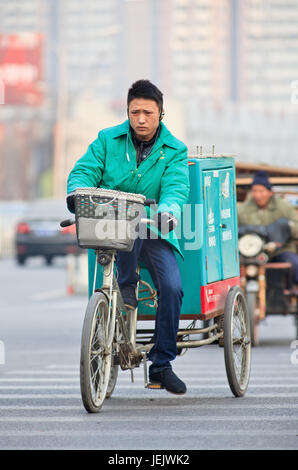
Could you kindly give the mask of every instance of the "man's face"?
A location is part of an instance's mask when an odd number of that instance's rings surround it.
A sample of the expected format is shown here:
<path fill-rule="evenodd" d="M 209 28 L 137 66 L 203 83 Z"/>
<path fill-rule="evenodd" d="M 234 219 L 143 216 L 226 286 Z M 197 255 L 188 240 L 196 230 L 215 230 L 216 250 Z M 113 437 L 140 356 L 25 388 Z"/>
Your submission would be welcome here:
<path fill-rule="evenodd" d="M 253 199 L 257 206 L 261 208 L 265 208 L 269 202 L 270 199 L 273 193 L 273 192 L 265 187 L 266 186 L 256 184 L 252 186 L 251 193 Z"/>
<path fill-rule="evenodd" d="M 128 111 L 128 115 L 130 122 L 130 124 L 134 131 L 137 138 L 143 141 L 149 141 L 154 135 L 159 125 L 159 120 L 160 112 L 159 107 L 156 101 L 154 100 L 139 98 L 134 98 L 129 104 Z"/>

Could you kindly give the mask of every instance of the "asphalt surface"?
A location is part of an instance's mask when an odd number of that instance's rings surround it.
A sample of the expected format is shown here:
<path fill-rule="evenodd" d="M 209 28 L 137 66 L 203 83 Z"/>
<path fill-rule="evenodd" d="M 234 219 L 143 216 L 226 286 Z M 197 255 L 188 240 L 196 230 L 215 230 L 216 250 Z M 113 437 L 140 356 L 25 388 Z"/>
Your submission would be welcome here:
<path fill-rule="evenodd" d="M 0 365 L 0 449 L 103 449 L 107 450 L 142 449 L 159 450 L 242 449 L 282 450 L 298 448 L 298 343 L 293 343 L 295 332 L 293 317 L 270 317 L 260 326 L 260 345 L 253 349 L 250 383 L 246 395 L 237 399 L 231 393 L 226 376 L 223 349 L 214 344 L 189 350 L 173 363 L 174 370 L 187 384 L 188 390 L 186 395 L 178 397 L 163 390 L 157 391 L 144 389 L 142 367 L 135 370 L 135 381 L 131 384 L 129 371 L 120 371 L 113 396 L 106 400 L 100 414 L 87 414 L 81 402 L 79 383 L 79 357 L 81 329 L 87 300 L 85 295 L 67 295 L 65 261 L 58 258 L 52 267 L 46 267 L 41 259 L 30 260 L 26 266 L 18 267 L 12 259 L 0 260 L 0 341 L 5 350 L 5 363 Z"/>

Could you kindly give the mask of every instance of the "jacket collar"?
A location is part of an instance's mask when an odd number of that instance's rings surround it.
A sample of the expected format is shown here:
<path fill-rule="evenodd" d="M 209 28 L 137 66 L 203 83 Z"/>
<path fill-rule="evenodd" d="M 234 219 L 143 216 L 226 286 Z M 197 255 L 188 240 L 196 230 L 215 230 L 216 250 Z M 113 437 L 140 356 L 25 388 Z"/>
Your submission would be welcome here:
<path fill-rule="evenodd" d="M 179 144 L 172 134 L 171 133 L 163 123 L 161 121 L 160 126 L 160 132 L 159 136 L 157 140 L 157 143 L 159 147 L 165 144 L 169 147 L 176 149 L 180 148 L 179 147 Z M 130 132 L 130 124 L 128 119 L 121 124 L 116 128 L 118 128 L 113 137 L 113 138 L 117 138 L 126 135 Z"/>

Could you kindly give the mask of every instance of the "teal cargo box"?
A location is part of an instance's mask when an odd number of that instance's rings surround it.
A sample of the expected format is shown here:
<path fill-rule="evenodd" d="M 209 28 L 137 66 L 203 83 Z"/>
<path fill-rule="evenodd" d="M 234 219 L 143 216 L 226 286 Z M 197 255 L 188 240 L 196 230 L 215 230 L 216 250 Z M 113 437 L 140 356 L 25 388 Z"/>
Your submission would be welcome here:
<path fill-rule="evenodd" d="M 215 156 L 189 158 L 190 190 L 189 202 L 184 207 L 183 213 L 176 230 L 179 237 L 183 258 L 177 253 L 176 255 L 180 269 L 184 294 L 181 314 L 181 318 L 186 319 L 190 318 L 207 319 L 217 315 L 224 309 L 224 303 L 228 290 L 234 285 L 239 285 L 238 227 L 237 220 L 235 169 L 233 157 Z M 92 294 L 94 284 L 95 250 L 89 250 L 88 262 L 89 268 L 89 295 Z M 155 310 L 144 302 L 139 302 L 138 313 L 138 319 L 153 319 Z M 146 268 L 141 264 L 140 278 L 154 286 Z M 102 276 L 99 265 L 95 286 L 100 288 Z"/>

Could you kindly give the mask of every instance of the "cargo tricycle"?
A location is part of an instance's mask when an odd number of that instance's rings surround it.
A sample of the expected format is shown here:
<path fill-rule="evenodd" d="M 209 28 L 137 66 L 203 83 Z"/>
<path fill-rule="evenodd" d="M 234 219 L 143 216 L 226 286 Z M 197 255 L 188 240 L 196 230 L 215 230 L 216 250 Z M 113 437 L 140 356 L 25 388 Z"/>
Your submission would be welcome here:
<path fill-rule="evenodd" d="M 284 316 L 291 315 L 294 320 L 295 334 L 298 339 L 298 301 L 297 290 L 294 280 L 293 264 L 275 258 L 276 254 L 284 247 L 289 240 L 295 241 L 298 251 L 298 240 L 293 240 L 287 218 L 281 218 L 268 225 L 240 225 L 238 229 L 239 238 L 240 270 L 240 285 L 245 293 L 251 325 L 251 344 L 256 347 L 259 343 L 259 324 L 270 316 L 280 315 Z M 236 170 L 237 198 L 239 202 L 243 201 L 248 197 L 254 173 L 258 170 L 267 170 L 274 194 L 289 201 L 293 206 L 298 216 L 298 169 L 249 163 L 236 162 Z"/>
<path fill-rule="evenodd" d="M 177 349 L 179 354 L 182 350 L 215 343 L 224 348 L 225 367 L 230 388 L 235 397 L 242 397 L 247 389 L 250 374 L 251 344 L 249 319 L 245 296 L 240 288 L 234 159 L 230 156 L 202 156 L 189 158 L 190 190 L 189 203 L 185 205 L 179 224 L 176 229 L 183 257 L 177 253 L 184 294 L 180 320 L 187 320 L 187 327 L 177 329 Z M 142 195 L 98 188 L 80 188 L 75 191 L 75 219 L 79 246 L 88 249 L 89 283 L 89 298 L 84 321 L 81 340 L 80 379 L 82 402 L 89 413 L 99 412 L 106 398 L 111 396 L 115 387 L 119 370 L 130 370 L 133 379 L 133 370 L 142 364 L 144 369 L 144 387 L 156 389 L 156 384 L 150 384 L 147 373 L 147 356 L 153 344 L 153 330 L 139 327 L 147 320 L 154 320 L 158 300 L 156 290 L 149 273 L 141 260 L 139 264 L 138 305 L 137 309 L 128 309 L 124 304 L 117 281 L 116 255 L 119 250 L 130 251 L 136 237 L 140 235 L 142 226 L 152 225 L 153 219 L 148 216 L 153 204 Z M 144 214 L 144 206 L 150 207 Z M 74 222 L 70 220 L 63 225 Z"/>

